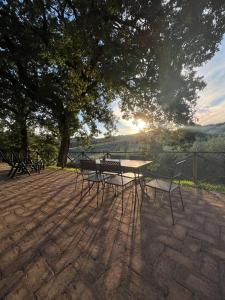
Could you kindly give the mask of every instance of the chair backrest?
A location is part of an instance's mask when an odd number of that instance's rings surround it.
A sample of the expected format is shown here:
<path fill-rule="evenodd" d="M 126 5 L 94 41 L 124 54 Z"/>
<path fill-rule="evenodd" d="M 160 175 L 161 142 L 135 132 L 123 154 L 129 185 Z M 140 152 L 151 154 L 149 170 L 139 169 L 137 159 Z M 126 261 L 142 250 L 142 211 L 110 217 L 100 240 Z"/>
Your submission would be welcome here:
<path fill-rule="evenodd" d="M 176 162 L 173 175 L 173 178 L 181 178 L 183 172 L 183 168 L 186 161 L 187 160 L 182 160 L 177 162 Z"/>
<path fill-rule="evenodd" d="M 7 162 L 8 160 L 5 155 L 4 151 L 0 149 L 0 158 L 2 162 Z"/>
<path fill-rule="evenodd" d="M 174 167 L 173 174 L 171 178 L 170 185 L 170 190 L 174 181 L 179 181 L 179 183 L 182 177 L 183 169 L 184 163 L 185 165 L 186 160 L 182 160 L 177 162 L 176 162 Z"/>
<path fill-rule="evenodd" d="M 103 158 L 104 160 L 108 158 L 112 158 L 112 156 L 110 152 L 106 152 L 103 156 Z"/>
<path fill-rule="evenodd" d="M 3 162 L 4 162 L 11 166 L 14 166 L 15 164 L 18 160 L 16 160 L 16 159 L 13 152 L 12 151 L 8 151 L 0 150 L 0 157 L 2 161 Z"/>
<path fill-rule="evenodd" d="M 85 170 L 90 171 L 96 171 L 97 173 L 97 168 L 96 161 L 94 160 L 86 159 L 84 160 L 80 160 L 79 165 L 79 166 L 82 172 L 83 171 Z"/>
<path fill-rule="evenodd" d="M 85 152 L 81 152 L 78 156 L 77 158 L 84 160 L 90 160 L 91 159 Z"/>
<path fill-rule="evenodd" d="M 102 173 L 106 172 L 110 173 L 110 172 L 119 174 L 120 176 L 122 173 L 122 169 L 120 161 L 110 160 L 100 160 L 100 172 Z"/>

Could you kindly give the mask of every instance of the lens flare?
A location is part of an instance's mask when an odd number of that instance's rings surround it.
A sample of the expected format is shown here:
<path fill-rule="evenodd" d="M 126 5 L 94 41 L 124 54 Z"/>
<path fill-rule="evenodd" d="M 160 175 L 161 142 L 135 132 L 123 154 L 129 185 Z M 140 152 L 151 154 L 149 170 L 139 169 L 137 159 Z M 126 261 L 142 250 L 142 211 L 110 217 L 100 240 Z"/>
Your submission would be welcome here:
<path fill-rule="evenodd" d="M 146 127 L 146 122 L 144 120 L 140 119 L 139 119 L 135 121 L 135 131 L 138 132 L 139 132 L 145 129 Z"/>

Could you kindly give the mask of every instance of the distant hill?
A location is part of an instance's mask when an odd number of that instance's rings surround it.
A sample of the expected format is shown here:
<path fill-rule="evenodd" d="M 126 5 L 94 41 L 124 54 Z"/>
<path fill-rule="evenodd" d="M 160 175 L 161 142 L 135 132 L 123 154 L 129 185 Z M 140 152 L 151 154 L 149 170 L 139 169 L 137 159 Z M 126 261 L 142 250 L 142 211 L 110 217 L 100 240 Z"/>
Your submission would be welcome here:
<path fill-rule="evenodd" d="M 136 133 L 138 134 L 126 135 L 122 135 L 103 138 L 97 138 L 93 139 L 90 146 L 85 150 L 91 151 L 95 151 L 99 152 L 103 151 L 107 152 L 108 151 L 124 151 L 122 152 L 131 151 L 139 151 L 143 145 L 147 143 L 147 136 L 143 133 Z M 225 137 L 225 123 L 221 123 L 217 124 L 212 124 L 203 126 L 199 125 L 187 127 L 183 128 L 182 130 L 195 136 L 201 138 L 209 136 L 213 136 L 217 135 Z M 71 146 L 70 151 L 81 151 L 81 147 L 77 146 L 77 142 L 75 138 L 71 138 Z"/>
<path fill-rule="evenodd" d="M 95 151 L 99 152 L 104 151 L 125 151 L 123 152 L 130 151 L 139 151 L 140 149 L 140 144 L 146 142 L 145 137 L 146 139 L 145 135 L 138 133 L 139 134 L 126 135 L 122 135 L 103 138 L 99 138 L 93 139 L 91 145 L 86 149 L 89 151 Z M 71 148 L 69 148 L 73 151 L 81 151 L 81 148 L 76 146 L 76 139 L 71 139 Z"/>
<path fill-rule="evenodd" d="M 210 135 L 224 135 L 225 137 L 225 123 L 220 123 L 216 124 L 211 124 L 203 126 L 200 126 L 200 131 L 203 133 Z M 198 127 L 199 129 L 199 126 Z"/>

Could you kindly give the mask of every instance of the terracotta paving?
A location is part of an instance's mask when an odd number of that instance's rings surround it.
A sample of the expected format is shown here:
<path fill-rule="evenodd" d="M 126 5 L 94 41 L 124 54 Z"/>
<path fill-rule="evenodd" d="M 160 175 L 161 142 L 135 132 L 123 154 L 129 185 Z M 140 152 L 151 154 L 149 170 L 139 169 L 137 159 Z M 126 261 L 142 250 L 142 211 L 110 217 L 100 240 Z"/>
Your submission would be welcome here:
<path fill-rule="evenodd" d="M 5 173 L 1 170 L 0 183 L 0 299 L 129 299 L 210 300 L 225 299 L 225 195 L 194 189 L 182 188 L 186 212 L 182 212 L 178 194 L 174 193 L 175 219 L 175 227 L 171 222 L 170 212 L 166 196 L 162 200 L 159 194 L 155 203 L 152 191 L 147 192 L 151 197 L 145 196 L 141 211 L 139 205 L 132 200 L 131 189 L 125 192 L 125 211 L 122 216 L 120 196 L 113 200 L 113 192 L 109 188 L 102 206 L 97 207 L 95 189 L 80 199 L 80 183 L 75 191 L 75 177 L 73 173 L 61 171 L 46 170 L 39 174 L 32 174 L 32 176 L 19 176 L 12 180 L 7 179 Z"/>

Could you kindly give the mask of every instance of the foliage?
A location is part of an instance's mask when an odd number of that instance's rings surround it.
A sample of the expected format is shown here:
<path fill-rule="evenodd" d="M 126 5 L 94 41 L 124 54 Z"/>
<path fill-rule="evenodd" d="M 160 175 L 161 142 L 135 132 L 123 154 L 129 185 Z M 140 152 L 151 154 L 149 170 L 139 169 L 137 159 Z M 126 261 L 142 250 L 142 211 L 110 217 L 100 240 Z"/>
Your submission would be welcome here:
<path fill-rule="evenodd" d="M 16 133 L 16 127 L 14 131 L 10 131 L 5 128 L 5 121 L 4 123 L 1 119 L 0 121 L 0 143 L 1 147 L 6 148 L 4 149 L 8 149 L 13 148 L 14 150 L 17 144 L 18 146 L 18 135 Z"/>
<path fill-rule="evenodd" d="M 148 120 L 150 115 L 153 123 L 155 119 L 160 124 L 166 121 L 181 123 L 191 122 L 197 97 L 197 92 L 204 87 L 203 79 L 196 76 L 195 68 L 211 58 L 214 54 L 223 35 L 225 26 L 225 3 L 218 0 L 216 1 L 162 1 L 154 0 L 152 1 L 139 1 L 138 14 L 139 16 L 138 21 L 134 17 L 133 29 L 137 39 L 141 57 L 140 72 L 139 76 L 133 76 L 127 84 L 127 88 L 123 92 L 123 98 L 122 107 L 129 116 L 129 111 L 135 111 L 137 115 L 146 115 Z M 131 18 L 132 5 L 126 17 Z"/>
<path fill-rule="evenodd" d="M 78 138 L 71 138 L 71 147 L 70 152 L 81 151 L 96 151 L 111 152 L 115 151 L 128 152 L 142 152 L 146 154 L 150 152 L 175 151 L 220 151 L 218 152 L 225 151 L 224 133 L 222 130 L 224 124 L 217 124 L 213 125 L 199 126 L 186 127 L 177 130 L 159 129 L 155 129 L 145 133 L 140 133 L 129 135 L 125 135 L 102 138 L 92 138 L 88 147 L 80 145 Z"/>
<path fill-rule="evenodd" d="M 217 49 L 225 29 L 225 3 L 218 0 L 193 1 L 155 0 L 125 1 L 66 1 L 17 1 L 3 1 L 0 12 L 1 19 L 0 52 L 0 97 L 1 119 L 5 119 L 8 125 L 19 128 L 18 133 L 21 146 L 26 153 L 28 148 L 28 128 L 38 123 L 50 130 L 57 131 L 60 137 L 59 164 L 65 165 L 71 135 L 75 134 L 84 137 L 98 133 L 98 123 L 102 122 L 110 132 L 114 127 L 114 119 L 109 105 L 116 97 L 120 99 L 121 108 L 127 118 L 131 114 L 144 117 L 149 121 L 187 123 L 191 123 L 198 92 L 205 86 L 202 78 L 197 77 L 194 70 L 213 56 Z"/>
<path fill-rule="evenodd" d="M 49 124 L 55 124 L 61 137 L 61 152 L 68 150 L 70 135 L 79 130 L 85 135 L 88 128 L 92 134 L 97 132 L 96 121 L 104 122 L 110 129 L 113 125 L 113 117 L 108 107 L 110 92 L 109 88 L 108 97 L 104 91 L 105 87 L 98 80 L 98 75 L 96 71 L 94 57 L 101 47 L 95 40 L 89 38 L 94 33 L 87 30 L 88 21 L 84 17 L 84 24 L 80 23 L 80 29 L 77 31 L 77 24 L 74 20 L 74 12 L 71 7 L 66 7 L 67 1 L 59 3 L 53 1 L 45 2 L 10 1 L 3 4 L 1 11 L 1 28 L 5 27 L 1 35 L 1 55 L 2 59 L 1 70 L 2 86 L 1 93 L 3 112 L 2 117 L 7 117 L 12 124 L 18 116 L 22 118 L 18 123 L 23 123 L 24 132 L 27 126 L 27 119 L 34 111 L 39 122 L 49 128 Z"/>
<path fill-rule="evenodd" d="M 34 124 L 34 112 L 36 108 L 36 104 L 34 100 L 37 96 L 35 88 L 38 80 L 38 60 L 41 47 L 39 40 L 36 36 L 35 31 L 26 27 L 26 20 L 25 11 L 20 2 L 15 1 L 2 2 L 0 13 L 0 24 L 1 28 L 0 39 L 0 99 L 0 117 L 4 122 L 5 127 L 14 133 L 18 142 L 17 148 L 21 148 L 25 155 L 27 154 L 28 146 L 27 127 L 28 127 Z"/>
<path fill-rule="evenodd" d="M 30 128 L 28 131 L 29 150 L 29 155 L 36 157 L 38 153 L 40 157 L 47 164 L 51 163 L 55 160 L 56 162 L 58 151 L 58 142 L 57 138 L 50 134 L 44 132 L 37 134 Z M 3 128 L 0 123 L 0 142 L 1 148 L 4 148 L 4 150 L 10 151 L 12 150 L 21 155 L 21 149 L 17 146 L 20 145 L 19 137 L 20 137 L 17 133 L 16 129 L 14 130 L 9 130 L 4 127 Z"/>
<path fill-rule="evenodd" d="M 225 138 L 222 136 L 209 136 L 207 139 L 203 140 L 197 140 L 195 141 L 190 149 L 192 151 L 212 151 L 216 152 L 216 151 L 220 152 L 224 152 L 225 150 Z"/>
<path fill-rule="evenodd" d="M 31 132 L 29 137 L 30 151 L 31 153 L 38 154 L 43 161 L 47 164 L 51 164 L 55 161 L 56 162 L 57 161 L 58 149 L 58 140 L 51 134 L 46 133 L 42 132 L 41 134 L 34 134 L 34 132 Z"/>

